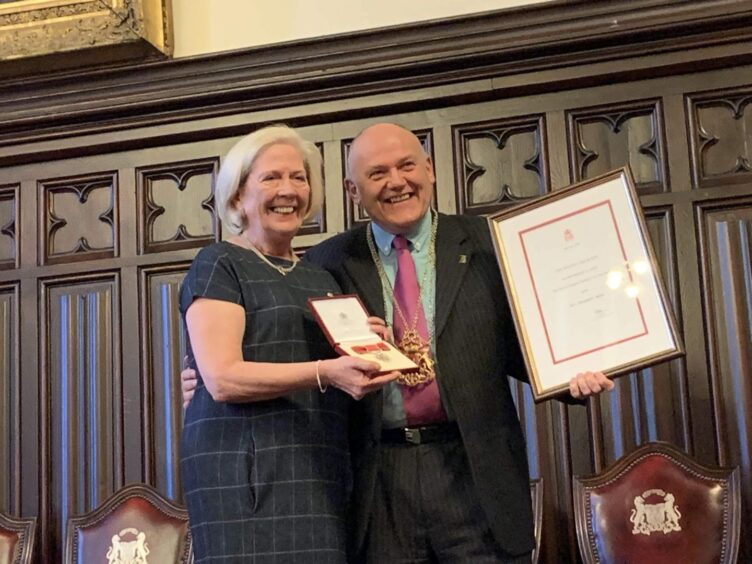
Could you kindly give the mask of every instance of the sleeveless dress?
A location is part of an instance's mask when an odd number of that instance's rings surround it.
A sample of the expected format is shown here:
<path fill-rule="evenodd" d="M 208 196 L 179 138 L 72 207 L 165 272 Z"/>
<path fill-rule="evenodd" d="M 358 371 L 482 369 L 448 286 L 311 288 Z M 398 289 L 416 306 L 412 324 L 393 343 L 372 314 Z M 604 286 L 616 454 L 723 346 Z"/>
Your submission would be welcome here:
<path fill-rule="evenodd" d="M 345 506 L 351 483 L 347 435 L 349 396 L 332 387 L 322 394 L 318 389 L 296 392 L 272 400 L 234 404 L 215 402 L 207 391 L 199 375 L 195 395 L 187 408 L 181 442 L 181 477 L 190 520 L 196 564 L 345 563 Z M 242 346 L 244 360 L 283 363 L 308 361 L 336 356 L 306 305 L 307 298 L 340 292 L 337 284 L 329 273 L 303 260 L 286 277 L 264 263 L 253 252 L 224 241 L 201 249 L 191 266 L 179 292 L 182 316 L 195 298 L 202 297 L 238 303 L 246 310 L 246 323 Z M 196 370 L 196 364 L 188 342 L 189 365 Z M 269 257 L 283 265 L 290 262 Z"/>

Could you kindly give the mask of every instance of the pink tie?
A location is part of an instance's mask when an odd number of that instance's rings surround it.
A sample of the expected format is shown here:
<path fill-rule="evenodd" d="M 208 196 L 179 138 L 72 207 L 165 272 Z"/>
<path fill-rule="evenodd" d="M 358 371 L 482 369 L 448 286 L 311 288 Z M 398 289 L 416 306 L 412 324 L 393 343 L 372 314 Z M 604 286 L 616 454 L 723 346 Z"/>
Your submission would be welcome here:
<path fill-rule="evenodd" d="M 421 338 L 428 343 L 429 335 L 427 324 L 422 305 L 419 301 L 419 286 L 414 262 L 408 247 L 408 242 L 402 235 L 397 235 L 392 243 L 397 255 L 397 270 L 394 287 L 394 297 L 405 317 L 405 321 L 410 325 L 417 316 L 416 329 Z M 435 378 L 429 382 L 415 386 L 400 385 L 402 395 L 405 414 L 408 426 L 424 425 L 447 420 L 441 402 L 437 383 Z M 397 343 L 399 343 L 406 329 L 405 323 L 399 314 L 395 305 L 393 313 L 393 324 Z"/>

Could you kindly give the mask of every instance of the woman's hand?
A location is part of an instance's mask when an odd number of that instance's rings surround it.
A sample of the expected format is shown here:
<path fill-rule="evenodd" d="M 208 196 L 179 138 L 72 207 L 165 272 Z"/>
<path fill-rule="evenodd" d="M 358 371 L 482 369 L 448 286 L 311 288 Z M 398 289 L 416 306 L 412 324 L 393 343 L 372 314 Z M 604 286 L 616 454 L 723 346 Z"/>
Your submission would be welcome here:
<path fill-rule="evenodd" d="M 400 376 L 400 372 L 392 372 L 377 376 L 373 374 L 379 370 L 379 365 L 359 358 L 348 356 L 342 356 L 338 358 L 320 361 L 319 368 L 320 379 L 324 385 L 331 385 L 341 390 L 357 400 L 362 399 L 366 394 L 379 389 Z"/>

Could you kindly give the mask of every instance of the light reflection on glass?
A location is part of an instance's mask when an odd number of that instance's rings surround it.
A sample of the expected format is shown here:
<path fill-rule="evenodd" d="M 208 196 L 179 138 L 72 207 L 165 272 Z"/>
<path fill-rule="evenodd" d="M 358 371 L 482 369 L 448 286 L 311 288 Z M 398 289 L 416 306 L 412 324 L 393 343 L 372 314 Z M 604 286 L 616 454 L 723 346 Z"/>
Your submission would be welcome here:
<path fill-rule="evenodd" d="M 615 267 L 608 272 L 606 278 L 606 284 L 609 289 L 616 290 L 623 288 L 628 297 L 632 298 L 636 298 L 641 291 L 639 285 L 632 278 L 631 273 L 638 275 L 645 275 L 651 271 L 651 266 L 648 260 L 640 259 L 631 263 L 626 262 L 620 267 Z"/>
<path fill-rule="evenodd" d="M 606 284 L 610 289 L 614 290 L 618 289 L 621 285 L 623 280 L 623 274 L 621 270 L 616 270 L 614 269 L 609 272 L 607 276 Z"/>
<path fill-rule="evenodd" d="M 644 260 L 636 260 L 632 265 L 632 269 L 635 273 L 640 274 L 647 274 L 650 270 L 650 266 L 648 262 Z"/>

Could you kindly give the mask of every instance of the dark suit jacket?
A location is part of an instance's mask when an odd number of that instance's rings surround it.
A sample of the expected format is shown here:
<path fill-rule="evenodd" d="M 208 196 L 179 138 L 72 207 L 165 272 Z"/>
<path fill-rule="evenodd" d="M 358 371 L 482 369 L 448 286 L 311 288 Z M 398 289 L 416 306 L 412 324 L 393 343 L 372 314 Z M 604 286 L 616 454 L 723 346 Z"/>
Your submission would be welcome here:
<path fill-rule="evenodd" d="M 477 494 L 486 512 L 493 533 L 502 549 L 513 554 L 528 552 L 534 547 L 532 514 L 525 444 L 506 375 L 527 379 L 486 219 L 476 217 L 439 215 L 436 252 L 437 262 L 435 320 L 438 382 L 442 401 L 457 422 L 461 432 Z M 352 454 L 355 486 L 350 524 L 352 528 L 351 555 L 360 555 L 366 535 L 378 463 L 382 400 L 382 393 L 374 393 L 359 402 L 352 417 Z M 359 227 L 334 237 L 309 250 L 305 258 L 322 266 L 333 274 L 345 293 L 358 293 L 370 313 L 384 317 L 381 283 L 366 242 L 366 228 Z"/>

